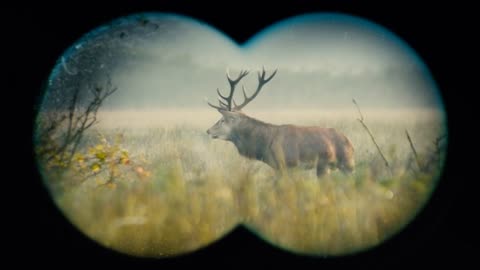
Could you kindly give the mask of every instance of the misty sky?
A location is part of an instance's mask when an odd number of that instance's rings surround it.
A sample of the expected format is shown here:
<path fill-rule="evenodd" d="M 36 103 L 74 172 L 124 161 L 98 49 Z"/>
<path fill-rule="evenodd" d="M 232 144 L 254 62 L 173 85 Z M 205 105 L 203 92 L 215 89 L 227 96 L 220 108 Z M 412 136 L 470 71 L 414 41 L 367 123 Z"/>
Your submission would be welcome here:
<path fill-rule="evenodd" d="M 294 107 L 322 108 L 351 107 L 353 97 L 364 106 L 393 108 L 416 107 L 439 107 L 439 97 L 428 73 L 411 51 L 390 33 L 364 22 L 341 16 L 312 16 L 280 23 L 261 32 L 241 47 L 224 35 L 206 25 L 180 17 L 147 15 L 141 22 L 134 19 L 124 20 L 79 42 L 59 66 L 50 86 L 62 90 L 100 78 L 97 74 L 109 73 L 113 82 L 120 89 L 105 103 L 107 108 L 124 108 L 147 109 L 181 107 L 192 107 L 205 108 L 205 99 L 216 101 L 216 88 L 227 91 L 226 69 L 229 69 L 233 77 L 241 69 L 250 69 L 252 73 L 242 82 L 251 92 L 256 86 L 256 72 L 264 65 L 268 73 L 278 67 L 278 74 L 264 89 L 256 99 L 244 109 L 271 107 L 279 108 Z M 242 101 L 241 89 L 237 90 L 236 100 Z M 72 74 L 72 70 L 81 70 L 76 74 Z"/>

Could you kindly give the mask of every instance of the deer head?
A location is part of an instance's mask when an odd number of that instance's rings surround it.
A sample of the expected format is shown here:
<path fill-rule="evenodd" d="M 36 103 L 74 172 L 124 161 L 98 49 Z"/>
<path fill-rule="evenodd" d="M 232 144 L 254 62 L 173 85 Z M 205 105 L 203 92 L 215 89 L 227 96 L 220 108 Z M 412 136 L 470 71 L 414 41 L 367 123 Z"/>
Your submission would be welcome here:
<path fill-rule="evenodd" d="M 208 102 L 208 105 L 216 109 L 222 114 L 222 118 L 206 132 L 213 138 L 217 138 L 226 140 L 230 140 L 232 131 L 234 127 L 239 125 L 246 117 L 241 111 L 244 107 L 254 99 L 259 93 L 264 85 L 270 81 L 276 74 L 277 70 L 274 71 L 270 76 L 266 77 L 266 72 L 264 68 L 261 69 L 263 70 L 258 72 L 258 84 L 254 93 L 250 96 L 247 95 L 245 86 L 242 86 L 244 100 L 239 106 L 234 100 L 233 96 L 237 85 L 244 77 L 248 75 L 249 71 L 241 71 L 236 79 L 232 79 L 228 72 L 226 74 L 230 87 L 230 91 L 228 95 L 223 95 L 217 87 L 218 101 L 220 105 L 216 106 Z"/>

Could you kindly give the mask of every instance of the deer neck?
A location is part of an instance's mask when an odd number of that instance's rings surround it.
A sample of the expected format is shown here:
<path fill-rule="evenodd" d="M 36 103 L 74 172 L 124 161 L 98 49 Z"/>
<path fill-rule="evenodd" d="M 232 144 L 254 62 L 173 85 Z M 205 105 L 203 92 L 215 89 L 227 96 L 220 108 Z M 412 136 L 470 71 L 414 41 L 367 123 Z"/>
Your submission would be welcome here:
<path fill-rule="evenodd" d="M 262 160 L 265 155 L 265 151 L 267 151 L 272 139 L 274 134 L 275 126 L 258 120 L 250 117 L 246 117 L 242 122 L 242 123 L 233 129 L 231 135 L 231 140 L 234 144 L 238 150 L 241 155 L 251 158 Z"/>

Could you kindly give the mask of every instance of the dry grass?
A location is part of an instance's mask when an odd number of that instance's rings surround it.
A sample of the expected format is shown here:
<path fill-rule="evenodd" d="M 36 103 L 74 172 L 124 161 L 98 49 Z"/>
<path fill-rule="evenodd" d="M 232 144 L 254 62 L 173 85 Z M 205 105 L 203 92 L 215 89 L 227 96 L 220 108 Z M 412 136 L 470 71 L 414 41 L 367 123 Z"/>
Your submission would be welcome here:
<path fill-rule="evenodd" d="M 252 116 L 272 123 L 294 123 L 335 127 L 347 135 L 355 145 L 356 172 L 349 177 L 337 171 L 322 179 L 317 179 L 314 171 L 290 170 L 287 175 L 279 175 L 263 163 L 242 158 L 231 143 L 209 139 L 204 131 L 220 117 L 215 111 L 171 111 L 140 112 L 126 111 L 101 113 L 98 130 L 109 137 L 123 132 L 125 139 L 125 147 L 134 155 L 146 157 L 152 174 L 149 178 L 118 181 L 115 188 L 97 187 L 104 179 L 98 177 L 78 185 L 59 185 L 68 180 L 74 181 L 77 176 L 69 172 L 61 177 L 45 171 L 47 185 L 51 188 L 54 199 L 70 220 L 89 236 L 106 246 L 129 254 L 154 257 L 174 255 L 192 251 L 219 239 L 239 223 L 243 223 L 261 237 L 274 244 L 295 252 L 319 255 L 341 255 L 375 246 L 402 228 L 424 204 L 433 188 L 440 168 L 429 174 L 415 174 L 411 168 L 411 152 L 403 131 L 407 128 L 419 153 L 429 153 L 435 138 L 444 133 L 441 116 L 432 111 L 394 112 L 363 111 L 366 121 L 391 164 L 394 174 L 393 179 L 385 169 L 370 139 L 356 119 L 356 111 L 319 112 L 311 111 L 271 112 L 251 112 Z M 87 136 L 84 147 L 94 144 L 94 136 Z"/>

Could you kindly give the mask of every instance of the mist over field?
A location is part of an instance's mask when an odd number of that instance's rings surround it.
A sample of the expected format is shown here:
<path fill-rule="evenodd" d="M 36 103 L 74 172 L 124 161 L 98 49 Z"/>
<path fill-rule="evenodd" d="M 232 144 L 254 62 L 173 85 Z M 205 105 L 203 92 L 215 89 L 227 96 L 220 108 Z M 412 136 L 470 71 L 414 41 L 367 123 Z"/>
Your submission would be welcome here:
<path fill-rule="evenodd" d="M 112 22 L 85 35 L 60 57 L 49 79 L 37 121 L 36 151 L 45 182 L 53 199 L 68 219 L 87 235 L 106 247 L 128 254 L 143 257 L 168 257 L 195 251 L 222 237 L 238 225 L 242 225 L 272 244 L 295 253 L 314 255 L 343 255 L 372 248 L 384 242 L 411 221 L 428 200 L 441 174 L 446 153 L 447 130 L 446 117 L 440 94 L 426 66 L 404 42 L 383 28 L 353 17 L 335 15 L 307 16 L 282 22 L 258 34 L 245 44 L 236 44 L 226 36 L 206 25 L 187 18 L 170 15 L 141 14 Z M 250 117 L 275 125 L 319 126 L 333 128 L 345 135 L 353 144 L 355 168 L 349 175 L 336 169 L 321 178 L 312 170 L 294 168 L 280 173 L 262 161 L 243 157 L 232 142 L 213 138 L 206 131 L 221 118 L 221 114 L 206 103 L 217 103 L 217 88 L 226 96 L 229 89 L 226 72 L 235 78 L 241 70 L 251 70 L 237 87 L 234 98 L 239 103 L 243 102 L 242 85 L 251 96 L 258 83 L 257 73 L 263 66 L 269 75 L 278 68 L 277 74 L 242 111 Z"/>
<path fill-rule="evenodd" d="M 283 27 L 277 26 L 260 34 L 241 49 L 229 39 L 205 25 L 168 16 L 160 20 L 151 20 L 145 26 L 129 22 L 119 22 L 114 31 L 109 31 L 81 42 L 72 48 L 61 60 L 56 72 L 57 77 L 50 79 L 51 95 L 57 95 L 55 89 L 64 94 L 79 81 L 85 84 L 94 76 L 101 78 L 108 72 L 115 84 L 121 90 L 105 102 L 105 108 L 175 108 L 184 107 L 205 108 L 205 98 L 216 101 L 216 88 L 227 90 L 225 72 L 229 69 L 233 77 L 241 69 L 251 70 L 251 74 L 244 79 L 244 86 L 252 92 L 256 84 L 256 73 L 263 65 L 268 70 L 279 69 L 278 74 L 265 91 L 250 105 L 248 109 L 263 108 L 352 108 L 351 98 L 356 98 L 364 107 L 387 108 L 434 108 L 442 105 L 435 85 L 420 60 L 395 37 L 387 32 L 345 20 L 328 23 L 323 20 L 313 21 L 305 20 Z M 238 90 L 235 97 L 239 100 L 243 96 Z"/>

